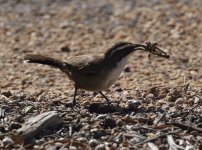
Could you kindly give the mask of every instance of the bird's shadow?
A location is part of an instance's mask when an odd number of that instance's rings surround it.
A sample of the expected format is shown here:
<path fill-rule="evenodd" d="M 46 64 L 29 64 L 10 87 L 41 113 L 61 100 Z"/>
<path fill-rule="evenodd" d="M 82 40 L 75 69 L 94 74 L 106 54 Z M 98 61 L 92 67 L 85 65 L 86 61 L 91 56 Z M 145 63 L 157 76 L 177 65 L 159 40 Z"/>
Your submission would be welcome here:
<path fill-rule="evenodd" d="M 118 105 L 110 104 L 112 105 L 108 105 L 105 103 L 101 103 L 95 102 L 85 107 L 90 113 L 104 114 L 111 113 L 127 114 L 136 113 L 143 113 L 154 112 L 158 112 L 162 113 L 165 111 L 163 110 L 151 110 L 143 108 L 140 108 L 132 109 L 128 107 L 122 107 Z"/>
<path fill-rule="evenodd" d="M 88 111 L 91 113 L 103 114 L 112 113 L 118 113 L 125 114 L 129 113 L 130 110 L 128 108 L 124 108 L 118 105 L 116 105 L 112 104 L 108 105 L 105 103 L 94 103 L 96 102 L 92 103 L 88 106 L 87 107 Z"/>

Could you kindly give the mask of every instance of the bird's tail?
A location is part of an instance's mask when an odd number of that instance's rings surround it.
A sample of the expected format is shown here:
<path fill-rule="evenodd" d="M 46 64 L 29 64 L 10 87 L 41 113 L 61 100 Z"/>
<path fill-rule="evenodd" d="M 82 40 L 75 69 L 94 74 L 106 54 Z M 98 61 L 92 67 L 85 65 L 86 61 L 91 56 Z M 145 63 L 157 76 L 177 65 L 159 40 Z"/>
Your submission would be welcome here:
<path fill-rule="evenodd" d="M 30 55 L 26 55 L 24 58 L 24 62 L 27 63 L 34 63 L 48 65 L 59 69 L 65 72 L 66 72 L 68 68 L 68 64 L 59 60 L 45 56 L 32 54 L 28 54 Z"/>

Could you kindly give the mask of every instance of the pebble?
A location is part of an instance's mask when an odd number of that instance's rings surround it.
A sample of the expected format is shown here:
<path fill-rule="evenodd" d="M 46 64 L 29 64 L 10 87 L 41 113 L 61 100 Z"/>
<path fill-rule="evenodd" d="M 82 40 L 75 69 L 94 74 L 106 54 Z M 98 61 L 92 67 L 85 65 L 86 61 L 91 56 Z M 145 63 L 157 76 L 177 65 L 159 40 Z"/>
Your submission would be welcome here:
<path fill-rule="evenodd" d="M 106 149 L 104 144 L 100 144 L 96 146 L 95 149 L 96 150 L 106 150 Z"/>
<path fill-rule="evenodd" d="M 168 94 L 165 98 L 165 101 L 169 102 L 173 102 L 173 97 L 169 95 Z"/>
<path fill-rule="evenodd" d="M 62 46 L 61 46 L 60 50 L 63 52 L 70 52 L 70 49 L 68 45 L 64 45 Z"/>
<path fill-rule="evenodd" d="M 69 149 L 66 150 L 78 150 L 77 147 L 73 146 L 70 146 Z"/>
<path fill-rule="evenodd" d="M 7 97 L 7 98 L 11 96 L 12 96 L 12 95 L 11 91 L 4 91 L 6 92 L 2 92 L 1 94 Z"/>
<path fill-rule="evenodd" d="M 0 131 L 1 133 L 5 133 L 6 131 L 4 125 L 1 125 L 0 123 Z"/>
<path fill-rule="evenodd" d="M 78 142 L 87 143 L 87 139 L 85 137 L 81 137 L 76 139 Z"/>
<path fill-rule="evenodd" d="M 116 122 L 117 126 L 121 126 L 125 123 L 120 119 L 118 119 Z"/>
<path fill-rule="evenodd" d="M 17 129 L 21 128 L 22 125 L 20 123 L 16 122 L 12 122 L 10 125 L 10 128 L 13 129 Z"/>
<path fill-rule="evenodd" d="M 176 105 L 185 103 L 185 99 L 183 98 L 178 98 L 175 102 L 174 104 Z"/>
<path fill-rule="evenodd" d="M 14 146 L 14 144 L 13 140 L 9 137 L 5 137 L 2 141 L 2 142 L 5 148 L 6 147 L 10 147 Z"/>
<path fill-rule="evenodd" d="M 1 108 L 3 110 L 6 112 L 7 112 L 12 108 L 8 105 L 2 105 Z"/>
<path fill-rule="evenodd" d="M 147 95 L 147 99 L 148 98 L 154 99 L 155 98 L 154 94 L 150 93 Z"/>
<path fill-rule="evenodd" d="M 94 119 L 97 120 L 103 119 L 107 117 L 107 114 L 101 114 L 99 115 Z"/>
<path fill-rule="evenodd" d="M 194 101 L 193 98 L 189 98 L 188 100 L 185 100 L 185 103 L 191 105 L 191 106 L 194 105 Z"/>
<path fill-rule="evenodd" d="M 200 98 L 195 96 L 194 98 L 194 102 L 195 104 L 199 102 L 200 100 Z"/>
<path fill-rule="evenodd" d="M 193 145 L 190 145 L 186 146 L 185 150 L 195 150 L 195 149 Z"/>
<path fill-rule="evenodd" d="M 165 150 L 169 148 L 164 145 L 164 144 L 160 144 L 162 145 L 159 145 L 159 150 Z"/>
<path fill-rule="evenodd" d="M 28 106 L 24 108 L 23 111 L 23 112 L 25 115 L 32 112 L 34 107 L 32 106 Z"/>
<path fill-rule="evenodd" d="M 105 118 L 101 123 L 101 126 L 105 129 L 109 128 L 113 128 L 116 127 L 116 122 L 113 118 L 109 117 Z"/>
<path fill-rule="evenodd" d="M 128 105 L 129 109 L 133 110 L 137 110 L 140 105 L 141 104 L 139 100 L 128 100 Z"/>
<path fill-rule="evenodd" d="M 46 149 L 51 150 L 55 149 L 59 149 L 64 145 L 61 143 L 57 142 L 53 144 L 48 144 L 46 147 Z"/>
<path fill-rule="evenodd" d="M 98 140 L 94 139 L 91 139 L 89 142 L 89 146 L 92 148 L 94 148 L 99 144 Z"/>
<path fill-rule="evenodd" d="M 126 147 L 121 147 L 120 150 L 130 150 L 130 148 Z"/>
<path fill-rule="evenodd" d="M 131 70 L 129 66 L 128 66 L 124 68 L 124 72 L 131 72 Z"/>
<path fill-rule="evenodd" d="M 134 138 L 130 139 L 130 143 L 133 144 L 140 142 L 140 138 L 136 137 L 132 137 Z"/>

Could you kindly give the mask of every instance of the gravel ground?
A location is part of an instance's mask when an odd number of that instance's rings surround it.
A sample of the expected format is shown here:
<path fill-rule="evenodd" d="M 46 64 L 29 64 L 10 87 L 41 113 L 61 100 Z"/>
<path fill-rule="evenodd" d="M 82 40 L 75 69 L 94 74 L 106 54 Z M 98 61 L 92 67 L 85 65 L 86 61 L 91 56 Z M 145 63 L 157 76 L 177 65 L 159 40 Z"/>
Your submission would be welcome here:
<path fill-rule="evenodd" d="M 152 149 L 156 147 L 160 149 L 202 149 L 202 113 L 202 35 L 202 0 L 186 0 L 182 1 L 166 0 L 135 1 L 131 0 L 104 0 L 100 1 L 90 0 L 77 1 L 53 0 L 0 0 L 0 113 L 1 117 L 0 134 L 0 148 L 31 149 L 98 149 Z M 113 102 L 110 108 L 105 105 L 103 98 L 95 93 L 80 91 L 77 99 L 79 103 L 77 109 L 73 110 L 68 105 L 73 96 L 73 85 L 66 76 L 58 70 L 45 66 L 22 63 L 22 57 L 27 53 L 41 54 L 64 60 L 71 56 L 103 52 L 113 43 L 118 41 L 128 41 L 136 43 L 157 42 L 172 57 L 168 60 L 154 56 L 149 57 L 145 52 L 135 52 L 131 58 L 126 69 L 117 82 L 105 93 Z M 44 112 L 52 111 L 56 110 L 64 122 L 53 131 L 49 129 L 27 140 L 20 137 L 16 132 L 28 119 Z"/>

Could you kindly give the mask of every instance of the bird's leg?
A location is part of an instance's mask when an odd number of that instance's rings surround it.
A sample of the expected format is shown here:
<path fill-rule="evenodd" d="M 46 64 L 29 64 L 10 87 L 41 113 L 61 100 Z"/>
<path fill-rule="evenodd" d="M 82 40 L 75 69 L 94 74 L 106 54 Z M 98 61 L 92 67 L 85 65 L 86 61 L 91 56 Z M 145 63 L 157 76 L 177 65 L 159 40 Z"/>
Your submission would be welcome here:
<path fill-rule="evenodd" d="M 106 100 L 109 107 L 111 103 L 109 99 L 100 91 L 99 92 Z"/>
<path fill-rule="evenodd" d="M 76 98 L 78 89 L 75 85 L 74 96 L 72 102 L 72 107 L 75 107 L 76 103 Z"/>

